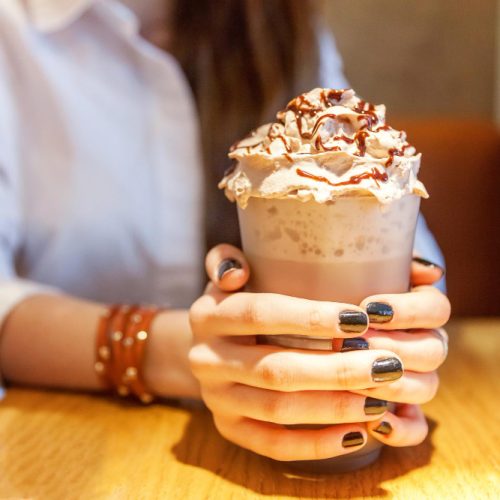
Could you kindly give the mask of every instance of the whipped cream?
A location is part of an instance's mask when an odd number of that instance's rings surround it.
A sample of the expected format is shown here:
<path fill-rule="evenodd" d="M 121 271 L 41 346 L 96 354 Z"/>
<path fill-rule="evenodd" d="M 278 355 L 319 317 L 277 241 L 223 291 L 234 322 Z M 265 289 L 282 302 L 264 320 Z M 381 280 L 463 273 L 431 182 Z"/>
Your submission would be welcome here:
<path fill-rule="evenodd" d="M 285 109 L 277 113 L 277 121 L 260 126 L 248 136 L 231 147 L 229 157 L 236 162 L 219 184 L 228 198 L 245 208 L 250 197 L 273 199 L 299 199 L 304 201 L 313 200 L 320 203 L 330 202 L 341 196 L 374 196 L 384 205 L 407 194 L 415 194 L 425 198 L 429 196 L 425 188 L 417 178 L 421 156 L 407 141 L 405 132 L 396 130 L 385 124 L 385 106 L 371 104 L 360 99 L 352 89 L 342 90 L 316 88 L 291 100 Z"/>

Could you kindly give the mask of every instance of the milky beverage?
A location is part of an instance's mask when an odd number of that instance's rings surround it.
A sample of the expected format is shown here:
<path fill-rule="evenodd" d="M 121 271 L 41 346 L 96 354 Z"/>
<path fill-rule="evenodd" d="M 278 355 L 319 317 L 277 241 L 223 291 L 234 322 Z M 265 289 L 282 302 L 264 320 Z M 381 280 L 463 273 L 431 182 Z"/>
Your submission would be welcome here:
<path fill-rule="evenodd" d="M 283 293 L 289 295 L 317 300 L 332 300 L 354 304 L 358 304 L 367 296 L 378 293 L 395 293 L 407 291 L 409 286 L 409 275 L 415 227 L 420 197 L 409 195 L 387 206 L 383 206 L 373 198 L 340 198 L 334 202 L 321 205 L 313 201 L 305 202 L 294 200 L 250 199 L 247 208 L 238 210 L 244 251 L 251 264 L 251 288 L 263 292 Z"/>
<path fill-rule="evenodd" d="M 371 294 L 404 292 L 408 290 L 411 259 L 416 222 L 421 197 L 428 197 L 424 187 L 416 178 L 421 158 L 406 141 L 406 135 L 385 125 L 385 107 L 372 105 L 361 100 L 350 90 L 315 89 L 292 100 L 284 111 L 277 113 L 278 122 L 261 126 L 249 136 L 233 146 L 229 156 L 238 162 L 220 183 L 229 199 L 237 201 L 243 247 L 252 269 L 249 287 L 252 291 L 278 293 L 311 299 L 357 304 Z M 340 472 L 357 469 L 374 461 L 379 454 L 382 444 L 369 435 L 366 444 L 356 452 L 325 460 L 295 462 L 301 469 L 316 472 Z M 290 335 L 259 337 L 258 341 L 290 348 L 332 350 L 331 339 Z"/>

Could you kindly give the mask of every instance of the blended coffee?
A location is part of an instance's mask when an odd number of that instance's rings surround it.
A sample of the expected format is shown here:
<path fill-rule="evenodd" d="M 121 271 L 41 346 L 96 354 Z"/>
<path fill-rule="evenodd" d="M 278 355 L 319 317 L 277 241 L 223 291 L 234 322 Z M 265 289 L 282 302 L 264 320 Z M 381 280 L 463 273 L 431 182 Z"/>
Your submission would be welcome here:
<path fill-rule="evenodd" d="M 294 98 L 284 110 L 278 113 L 276 122 L 262 126 L 232 147 L 229 155 L 236 163 L 220 183 L 229 199 L 237 202 L 244 251 L 250 263 L 251 277 L 249 287 L 252 291 L 278 293 L 311 299 L 357 304 L 370 295 L 378 293 L 400 293 L 408 290 L 413 243 L 420 198 L 428 196 L 424 186 L 417 178 L 421 157 L 407 141 L 405 133 L 385 124 L 385 106 L 369 104 L 356 96 L 353 90 L 317 89 Z M 303 468 L 320 472 L 350 470 L 364 466 L 376 459 L 382 445 L 370 436 L 365 446 L 356 452 L 331 459 L 300 464 Z M 296 348 L 330 350 L 333 344 L 327 339 L 291 335 L 287 336 L 261 336 L 260 342 Z"/>

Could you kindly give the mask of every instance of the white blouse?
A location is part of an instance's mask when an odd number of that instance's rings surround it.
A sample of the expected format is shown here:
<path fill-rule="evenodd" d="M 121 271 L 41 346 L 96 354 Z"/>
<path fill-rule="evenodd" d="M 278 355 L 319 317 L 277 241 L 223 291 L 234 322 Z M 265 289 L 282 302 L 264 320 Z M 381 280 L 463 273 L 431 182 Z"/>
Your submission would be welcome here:
<path fill-rule="evenodd" d="M 111 302 L 141 301 L 187 307 L 200 292 L 202 269 L 202 175 L 195 105 L 187 82 L 179 65 L 173 57 L 150 44 L 139 35 L 137 18 L 116 0 L 1 0 L 0 5 L 0 324 L 14 305 L 28 295 L 41 291 L 60 290 L 79 297 Z M 348 87 L 332 36 L 325 31 L 320 37 L 321 72 L 319 85 L 340 88 Z M 432 259 L 439 260 L 439 251 L 422 222 L 419 228 L 420 252 Z"/>

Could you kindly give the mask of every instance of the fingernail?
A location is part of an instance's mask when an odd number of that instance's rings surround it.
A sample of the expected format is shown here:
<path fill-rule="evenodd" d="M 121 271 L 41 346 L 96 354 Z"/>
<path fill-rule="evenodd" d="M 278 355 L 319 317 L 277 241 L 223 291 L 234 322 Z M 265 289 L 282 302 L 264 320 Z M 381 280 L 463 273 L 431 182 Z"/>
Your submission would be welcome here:
<path fill-rule="evenodd" d="M 354 332 L 359 333 L 365 331 L 368 325 L 368 317 L 365 313 L 357 311 L 351 310 L 345 310 L 340 313 L 339 316 L 340 321 L 339 324 L 341 330 L 345 332 Z"/>
<path fill-rule="evenodd" d="M 444 275 L 445 271 L 441 266 L 433 262 L 423 258 L 419 257 L 413 257 L 413 261 L 424 266 L 439 269 L 443 276 Z"/>
<path fill-rule="evenodd" d="M 364 439 L 362 433 L 360 432 L 352 432 L 348 433 L 344 436 L 342 441 L 342 445 L 344 448 L 356 446 L 360 445 L 364 443 Z"/>
<path fill-rule="evenodd" d="M 365 415 L 376 415 L 384 413 L 388 408 L 388 401 L 382 400 L 370 397 L 367 397 L 365 401 L 364 409 Z"/>
<path fill-rule="evenodd" d="M 385 421 L 382 421 L 373 431 L 384 435 L 389 435 L 392 431 L 393 429 L 390 423 Z"/>
<path fill-rule="evenodd" d="M 219 264 L 218 271 L 218 280 L 221 280 L 225 274 L 236 269 L 241 269 L 242 267 L 241 263 L 234 259 L 225 259 Z"/>
<path fill-rule="evenodd" d="M 369 349 L 369 344 L 364 338 L 360 337 L 354 338 L 348 338 L 343 340 L 342 345 L 340 352 L 345 352 L 359 350 L 364 350 Z"/>
<path fill-rule="evenodd" d="M 365 306 L 371 323 L 386 323 L 392 320 L 394 313 L 393 308 L 388 304 L 380 302 L 372 302 Z"/>
<path fill-rule="evenodd" d="M 388 358 L 382 358 L 375 361 L 372 366 L 372 377 L 373 381 L 378 382 L 382 382 L 395 380 L 400 378 L 403 374 L 403 367 L 401 361 L 397 358 L 392 357 Z"/>

